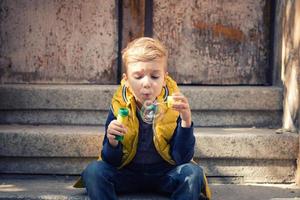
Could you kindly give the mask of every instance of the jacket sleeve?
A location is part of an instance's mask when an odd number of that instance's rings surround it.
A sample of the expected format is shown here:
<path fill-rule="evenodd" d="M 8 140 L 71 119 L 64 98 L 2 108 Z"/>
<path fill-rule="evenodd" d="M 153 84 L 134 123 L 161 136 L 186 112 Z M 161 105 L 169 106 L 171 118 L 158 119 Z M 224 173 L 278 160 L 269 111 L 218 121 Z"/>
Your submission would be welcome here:
<path fill-rule="evenodd" d="M 114 147 L 112 146 L 107 138 L 107 130 L 108 126 L 112 120 L 116 119 L 111 109 L 110 108 L 109 113 L 106 121 L 105 128 L 105 134 L 103 142 L 103 145 L 101 153 L 102 160 L 116 167 L 120 166 L 121 165 L 122 155 L 123 154 L 122 149 L 122 145 L 120 141 L 116 147 Z"/>
<path fill-rule="evenodd" d="M 173 137 L 170 142 L 171 148 L 171 155 L 173 159 L 178 165 L 181 164 L 185 163 L 190 162 L 194 155 L 195 138 L 193 129 L 193 122 L 190 128 L 183 128 L 181 125 L 181 120 L 182 119 L 178 118 L 177 123 L 177 127 L 175 130 Z"/>

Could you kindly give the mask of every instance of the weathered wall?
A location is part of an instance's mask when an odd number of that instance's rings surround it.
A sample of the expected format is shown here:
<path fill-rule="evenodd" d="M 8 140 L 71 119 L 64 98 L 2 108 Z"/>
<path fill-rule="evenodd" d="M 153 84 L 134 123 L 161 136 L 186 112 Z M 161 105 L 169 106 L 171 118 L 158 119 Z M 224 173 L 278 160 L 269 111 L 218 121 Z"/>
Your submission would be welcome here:
<path fill-rule="evenodd" d="M 267 84 L 266 76 L 268 70 L 270 15 L 270 0 L 208 0 L 163 0 L 165 1 L 154 0 L 154 17 L 153 22 L 154 36 L 162 40 L 169 49 L 169 70 L 172 76 L 180 83 L 207 84 Z"/>
<path fill-rule="evenodd" d="M 123 25 L 122 30 L 118 30 L 118 7 L 121 1 L 93 0 L 78 1 L 74 0 L 59 1 L 45 0 L 41 1 L 37 0 L 30 1 L 22 0 L 0 0 L 0 83 L 60 83 L 117 84 L 117 72 L 118 41 L 122 44 L 122 48 L 132 39 L 144 35 L 145 27 L 145 8 L 147 1 L 143 0 L 123 0 L 122 19 Z M 231 85 L 235 84 L 260 85 L 268 84 L 267 76 L 271 73 L 268 62 L 269 56 L 270 5 L 272 0 L 240 0 L 236 1 L 228 0 L 153 0 L 154 4 L 153 17 L 153 36 L 162 40 L 170 50 L 169 69 L 170 73 L 179 83 L 194 84 L 210 84 Z M 123 34 L 122 42 L 118 37 L 118 32 Z"/>
<path fill-rule="evenodd" d="M 115 1 L 97 0 L 89 0 L 85 1 L 69 0 L 64 1 L 40 0 L 27 1 L 23 0 L 0 0 L 0 82 L 5 83 L 92 83 L 109 84 L 116 83 L 117 69 L 117 44 L 118 40 L 117 27 L 117 12 Z"/>

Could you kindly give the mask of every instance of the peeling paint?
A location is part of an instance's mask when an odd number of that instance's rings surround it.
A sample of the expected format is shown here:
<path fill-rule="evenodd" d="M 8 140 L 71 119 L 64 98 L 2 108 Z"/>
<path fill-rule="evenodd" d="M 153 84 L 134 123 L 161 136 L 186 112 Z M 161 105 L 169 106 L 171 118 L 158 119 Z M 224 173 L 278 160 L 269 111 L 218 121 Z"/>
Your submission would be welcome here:
<path fill-rule="evenodd" d="M 238 85 L 267 85 L 266 74 L 268 70 L 269 42 L 269 34 L 268 30 L 270 25 L 266 16 L 270 15 L 269 7 L 266 5 L 268 0 L 257 1 L 253 0 L 222 1 L 216 0 L 185 0 L 187 1 L 177 0 L 169 1 L 154 1 L 154 11 L 153 28 L 154 36 L 162 41 L 167 47 L 169 51 L 168 69 L 170 74 L 176 79 L 178 83 L 187 84 Z"/>
<path fill-rule="evenodd" d="M 232 27 L 225 26 L 221 24 L 209 24 L 202 22 L 194 22 L 193 24 L 194 28 L 202 30 L 211 30 L 216 37 L 222 36 L 229 39 L 234 40 L 241 42 L 245 39 L 245 35 L 242 31 Z"/>

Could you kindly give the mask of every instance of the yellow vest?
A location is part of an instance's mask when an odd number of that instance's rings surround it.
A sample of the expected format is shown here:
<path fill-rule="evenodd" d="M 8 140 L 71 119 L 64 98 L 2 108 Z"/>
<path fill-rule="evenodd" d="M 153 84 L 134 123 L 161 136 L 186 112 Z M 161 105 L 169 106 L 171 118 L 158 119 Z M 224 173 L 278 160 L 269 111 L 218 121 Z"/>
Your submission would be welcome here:
<path fill-rule="evenodd" d="M 129 109 L 129 115 L 127 120 L 125 120 L 124 124 L 127 128 L 127 133 L 126 133 L 122 142 L 123 146 L 123 155 L 121 165 L 119 168 L 121 168 L 131 162 L 135 155 L 137 150 L 138 141 L 139 121 L 136 115 L 136 103 L 135 99 L 133 95 L 130 91 L 125 85 L 124 80 L 122 80 L 121 85 L 117 90 L 112 99 L 112 111 L 117 118 L 119 108 L 125 107 Z M 168 109 L 166 103 L 159 104 L 159 112 L 161 112 L 161 115 L 154 119 L 153 126 L 153 141 L 156 149 L 163 159 L 170 163 L 174 165 L 175 161 L 171 159 L 170 150 L 170 146 L 169 144 L 177 125 L 177 120 L 179 116 L 178 112 L 172 109 Z M 163 89 L 160 94 L 157 98 L 158 102 L 166 102 L 167 96 L 179 91 L 176 82 L 169 77 L 166 77 L 166 85 Z"/>
<path fill-rule="evenodd" d="M 131 91 L 125 85 L 125 81 L 121 80 L 121 85 L 117 90 L 113 96 L 111 104 L 113 113 L 115 117 L 117 117 L 119 108 L 125 107 L 129 109 L 129 115 L 127 119 L 124 124 L 127 128 L 127 132 L 124 136 L 124 138 L 122 142 L 123 146 L 123 154 L 120 168 L 121 168 L 130 163 L 136 154 L 138 142 L 139 121 L 136 115 L 136 102 L 134 97 Z M 155 147 L 157 151 L 164 160 L 173 165 L 175 165 L 175 161 L 172 158 L 170 154 L 170 141 L 172 137 L 177 126 L 177 120 L 179 116 L 178 112 L 172 109 L 168 109 L 166 103 L 159 105 L 159 107 L 161 114 L 158 118 L 154 119 L 153 126 L 153 140 Z M 167 76 L 166 81 L 166 85 L 163 89 L 160 94 L 157 98 L 158 102 L 166 102 L 167 96 L 171 95 L 175 92 L 179 92 L 179 89 L 175 81 L 171 77 Z M 205 186 L 205 190 L 200 192 L 209 199 L 211 199 L 211 193 L 205 175 L 204 176 Z M 81 178 L 73 186 L 79 188 L 84 187 Z M 101 160 L 101 155 L 98 159 Z"/>

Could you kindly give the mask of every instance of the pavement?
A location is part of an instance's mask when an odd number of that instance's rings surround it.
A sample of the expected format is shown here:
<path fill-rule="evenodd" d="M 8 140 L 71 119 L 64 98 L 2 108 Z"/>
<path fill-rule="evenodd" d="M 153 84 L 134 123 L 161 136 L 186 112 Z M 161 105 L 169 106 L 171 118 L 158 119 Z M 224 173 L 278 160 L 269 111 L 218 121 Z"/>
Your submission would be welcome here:
<path fill-rule="evenodd" d="M 12 200 L 16 199 L 37 200 L 88 200 L 85 189 L 76 189 L 71 186 L 78 177 L 79 176 L 39 175 L 0 175 L 0 200 Z M 213 200 L 300 200 L 300 188 L 293 184 L 220 184 L 214 183 L 210 185 L 213 196 Z M 126 195 L 120 196 L 120 200 L 167 200 L 170 198 L 157 195 L 158 194 L 134 194 L 130 195 Z"/>

